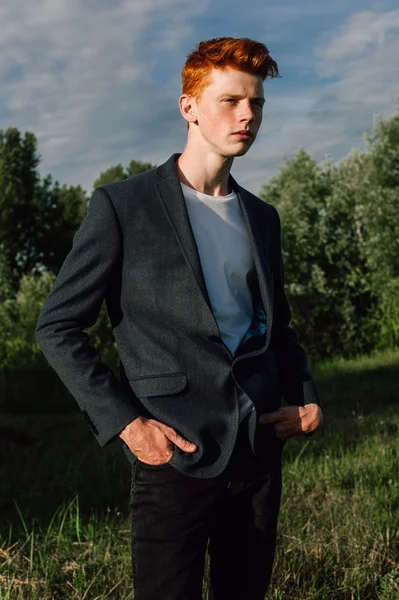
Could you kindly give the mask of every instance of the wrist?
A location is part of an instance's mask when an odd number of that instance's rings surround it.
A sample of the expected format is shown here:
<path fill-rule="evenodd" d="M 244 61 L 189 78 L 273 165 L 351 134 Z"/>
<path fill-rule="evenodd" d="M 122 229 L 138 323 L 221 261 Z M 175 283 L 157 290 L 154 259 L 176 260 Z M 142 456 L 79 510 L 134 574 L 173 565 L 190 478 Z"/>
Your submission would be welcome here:
<path fill-rule="evenodd" d="M 139 427 L 144 423 L 146 419 L 144 417 L 140 416 L 138 417 L 137 417 L 132 421 L 119 433 L 119 437 L 125 442 L 126 442 L 126 438 L 138 427 Z"/>

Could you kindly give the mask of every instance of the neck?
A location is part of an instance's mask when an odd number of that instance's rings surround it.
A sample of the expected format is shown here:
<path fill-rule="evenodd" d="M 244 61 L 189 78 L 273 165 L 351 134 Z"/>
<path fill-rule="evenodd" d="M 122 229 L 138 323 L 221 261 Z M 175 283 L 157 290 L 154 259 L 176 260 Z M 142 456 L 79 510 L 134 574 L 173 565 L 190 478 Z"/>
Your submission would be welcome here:
<path fill-rule="evenodd" d="M 225 196 L 232 192 L 228 185 L 228 180 L 234 157 L 223 157 L 217 154 L 199 152 L 198 149 L 192 149 L 188 144 L 178 159 L 177 158 L 176 164 L 179 180 L 190 187 L 200 192 L 213 196 Z"/>

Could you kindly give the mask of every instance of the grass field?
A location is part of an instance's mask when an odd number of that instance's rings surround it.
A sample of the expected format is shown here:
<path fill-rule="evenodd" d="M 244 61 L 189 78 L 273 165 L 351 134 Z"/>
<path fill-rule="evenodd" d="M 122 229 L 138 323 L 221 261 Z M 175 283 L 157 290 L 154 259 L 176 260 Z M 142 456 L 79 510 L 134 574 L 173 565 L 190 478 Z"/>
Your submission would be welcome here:
<path fill-rule="evenodd" d="M 284 449 L 284 489 L 279 525 L 278 548 L 272 585 L 266 598 L 290 600 L 391 600 L 399 598 L 399 352 L 390 352 L 371 357 L 320 365 L 313 369 L 325 408 L 325 424 L 316 437 L 291 439 Z M 0 445 L 0 598 L 6 600 L 41 600 L 60 599 L 79 600 L 132 599 L 129 506 L 130 472 L 129 465 L 118 442 L 101 450 L 78 411 L 55 415 L 37 414 L 0 414 L 0 427 L 25 433 L 33 439 L 3 434 Z"/>

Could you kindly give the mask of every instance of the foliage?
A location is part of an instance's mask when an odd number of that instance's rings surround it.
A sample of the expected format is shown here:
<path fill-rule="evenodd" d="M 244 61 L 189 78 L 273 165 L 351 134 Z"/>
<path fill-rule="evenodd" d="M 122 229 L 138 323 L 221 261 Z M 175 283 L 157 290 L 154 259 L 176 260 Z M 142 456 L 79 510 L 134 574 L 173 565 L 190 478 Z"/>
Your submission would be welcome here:
<path fill-rule="evenodd" d="M 364 261 L 360 253 L 354 209 L 353 187 L 351 180 L 347 181 L 347 173 L 351 170 L 346 163 L 336 168 L 328 160 L 320 167 L 302 148 L 291 161 L 287 161 L 281 172 L 263 187 L 260 195 L 264 200 L 276 205 L 280 215 L 282 230 L 282 241 L 286 288 L 293 315 L 293 323 L 311 358 L 317 359 L 337 353 L 348 354 L 365 349 L 358 331 L 362 326 L 363 311 L 367 312 L 372 300 L 368 294 L 367 282 L 364 278 Z"/>
<path fill-rule="evenodd" d="M 29 275 L 23 275 L 20 281 L 19 288 L 15 296 L 6 299 L 0 303 L 0 320 L 2 324 L 3 341 L 0 345 L 0 371 L 8 371 L 41 368 L 46 368 L 47 364 L 35 338 L 35 327 L 44 301 L 50 291 L 55 278 L 51 272 L 45 272 L 41 276 Z"/>
<path fill-rule="evenodd" d="M 121 163 L 112 166 L 103 171 L 93 183 L 93 189 L 103 185 L 129 178 L 157 167 L 151 163 L 131 160 L 126 170 Z"/>
<path fill-rule="evenodd" d="M 111 166 L 104 171 L 100 173 L 100 174 L 93 184 L 93 189 L 117 181 L 123 180 L 127 178 L 123 165 L 119 163 L 118 165 Z"/>
<path fill-rule="evenodd" d="M 315 360 L 335 355 L 350 356 L 377 348 L 392 347 L 399 342 L 398 332 L 399 298 L 398 290 L 399 252 L 399 112 L 387 120 L 378 119 L 368 140 L 370 150 L 366 153 L 352 152 L 335 167 L 330 159 L 318 165 L 302 147 L 293 160 L 286 161 L 280 173 L 264 184 L 259 196 L 277 207 L 282 222 L 282 241 L 286 288 L 293 314 L 293 323 L 311 358 Z"/>
<path fill-rule="evenodd" d="M 47 368 L 47 363 L 40 348 L 36 342 L 35 331 L 40 312 L 55 280 L 54 274 L 50 272 L 44 272 L 40 275 L 23 275 L 20 281 L 18 290 L 15 296 L 10 293 L 6 296 L 3 291 L 9 288 L 6 279 L 2 280 L 0 270 L 0 299 L 3 294 L 3 298 L 0 304 L 0 317 L 3 338 L 0 347 L 0 371 L 18 371 Z M 119 364 L 118 353 L 106 307 L 104 302 L 95 325 L 87 330 L 92 344 L 99 351 L 103 360 L 116 372 Z M 0 268 L 2 256 L 0 252 Z"/>
<path fill-rule="evenodd" d="M 325 405 L 325 425 L 311 438 L 297 438 L 288 441 L 284 449 L 283 466 L 283 493 L 278 528 L 277 552 L 268 598 L 278 600 L 393 600 L 398 597 L 399 510 L 398 443 L 399 411 L 397 380 L 399 353 L 393 351 L 349 361 L 340 360 L 317 366 L 314 371 Z M 130 469 L 119 440 L 100 448 L 79 411 L 75 414 L 2 415 L 2 427 L 7 427 L 9 435 L 3 437 L 3 460 L 0 464 L 0 597 L 11 600 L 92 599 L 132 599 L 129 492 L 130 488 Z M 22 434 L 36 437 L 30 444 L 22 445 Z M 206 598 L 209 575 L 207 558 L 204 597 Z"/>
<path fill-rule="evenodd" d="M 376 272 L 376 277 L 381 283 L 391 278 L 399 277 L 399 95 L 398 97 L 398 112 L 388 119 L 377 118 L 371 134 L 365 136 L 368 146 L 369 158 L 369 170 L 363 181 L 363 186 L 367 191 L 362 217 L 367 234 L 365 241 L 365 248 L 370 264 Z"/>
<path fill-rule="evenodd" d="M 399 343 L 399 96 L 398 112 L 388 119 L 377 118 L 370 135 L 365 136 L 368 147 L 367 152 L 353 151 L 336 165 L 329 159 L 319 164 L 301 147 L 291 161 L 285 160 L 279 173 L 264 185 L 259 196 L 278 208 L 282 225 L 282 241 L 286 288 L 293 314 L 293 323 L 312 360 L 318 360 L 335 355 L 349 356 L 373 350 L 393 347 Z M 23 137 L 16 128 L 0 131 L 0 315 L 5 334 L 0 349 L 0 365 L 11 367 L 16 360 L 28 366 L 30 356 L 34 364 L 37 359 L 33 341 L 35 320 L 38 315 L 35 295 L 49 291 L 51 278 L 41 275 L 46 271 L 57 273 L 72 245 L 72 239 L 86 213 L 88 197 L 80 186 L 61 186 L 49 175 L 41 180 L 38 170 L 40 160 L 35 136 L 28 131 Z M 105 306 L 103 305 L 97 322 L 89 331 L 93 343 L 113 369 L 117 368 L 118 354 Z M 131 160 L 126 167 L 119 163 L 102 172 L 94 183 L 95 187 L 137 175 L 155 167 L 152 163 Z"/>
<path fill-rule="evenodd" d="M 9 264 L 8 255 L 4 247 L 4 244 L 0 244 L 0 304 L 8 300 L 13 298 L 14 290 L 12 284 L 12 276 L 11 269 Z"/>
<path fill-rule="evenodd" d="M 381 286 L 379 298 L 380 304 L 380 334 L 377 346 L 376 347 L 380 349 L 387 348 L 399 348 L 399 278 L 394 278 L 387 281 Z"/>
<path fill-rule="evenodd" d="M 399 566 L 385 575 L 382 580 L 381 587 L 381 593 L 380 600 L 396 600 L 399 596 Z"/>
<path fill-rule="evenodd" d="M 31 133 L 27 132 L 23 138 L 17 129 L 9 128 L 4 134 L 0 129 L 0 242 L 6 250 L 9 259 L 12 272 L 17 277 L 31 268 L 35 263 L 34 251 L 32 241 L 36 234 L 37 225 L 36 220 L 36 212 L 35 191 L 39 185 L 37 145 L 35 136 Z"/>
<path fill-rule="evenodd" d="M 72 244 L 72 238 L 86 210 L 87 203 L 86 196 L 81 187 L 59 187 L 58 183 L 53 184 L 51 176 L 41 179 L 38 170 L 40 158 L 37 152 L 37 141 L 35 135 L 27 131 L 23 137 L 16 128 L 9 128 L 6 132 L 0 131 L 0 241 L 7 255 L 13 279 L 13 285 L 16 290 L 22 274 L 39 273 L 45 268 L 55 271 L 59 269 Z"/>
<path fill-rule="evenodd" d="M 43 181 L 38 193 L 38 215 L 41 225 L 40 234 L 36 240 L 37 260 L 41 266 L 33 272 L 40 272 L 44 268 L 56 274 L 60 268 L 72 246 L 73 238 L 87 212 L 88 199 L 85 191 L 79 186 L 59 186 L 58 181 L 53 184 L 51 176 L 47 176 Z"/>

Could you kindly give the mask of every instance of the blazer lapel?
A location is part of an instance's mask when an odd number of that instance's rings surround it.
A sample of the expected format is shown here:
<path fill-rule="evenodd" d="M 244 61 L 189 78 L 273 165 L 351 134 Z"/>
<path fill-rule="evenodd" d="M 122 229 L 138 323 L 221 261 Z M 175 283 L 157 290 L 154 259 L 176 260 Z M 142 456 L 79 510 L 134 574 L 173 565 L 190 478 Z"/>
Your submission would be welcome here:
<path fill-rule="evenodd" d="M 244 220 L 246 224 L 248 233 L 252 248 L 255 267 L 261 295 L 267 318 L 267 340 L 269 340 L 273 315 L 273 282 L 269 262 L 267 241 L 265 238 L 266 232 L 262 231 L 261 226 L 264 221 L 261 214 L 259 199 L 249 193 L 243 188 L 230 176 L 231 186 L 237 194 Z"/>
<path fill-rule="evenodd" d="M 175 162 L 181 154 L 174 154 L 168 161 L 156 169 L 157 180 L 156 185 L 163 207 L 171 224 L 189 268 L 194 276 L 200 292 L 211 311 L 212 309 L 203 273 L 198 250 L 191 225 L 189 216 L 177 172 Z"/>

